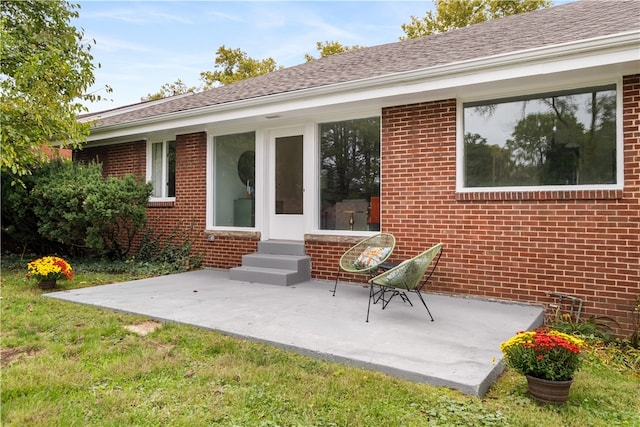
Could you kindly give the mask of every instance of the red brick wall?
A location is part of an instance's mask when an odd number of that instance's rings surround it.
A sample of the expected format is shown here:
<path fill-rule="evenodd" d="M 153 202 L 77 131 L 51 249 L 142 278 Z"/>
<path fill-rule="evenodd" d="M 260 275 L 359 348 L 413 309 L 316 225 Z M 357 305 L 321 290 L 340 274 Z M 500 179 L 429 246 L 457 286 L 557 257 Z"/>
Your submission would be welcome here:
<path fill-rule="evenodd" d="M 205 261 L 205 265 L 217 268 L 228 269 L 242 265 L 242 255 L 249 254 L 257 251 L 257 247 L 260 237 L 260 233 L 241 233 L 218 232 L 209 234 L 215 238 L 207 247 Z"/>
<path fill-rule="evenodd" d="M 312 258 L 312 276 L 324 279 L 335 279 L 340 258 L 345 251 L 355 244 L 343 243 L 343 244 L 327 241 L 314 241 L 307 238 L 305 244 L 305 248 L 306 254 Z"/>
<path fill-rule="evenodd" d="M 74 152 L 74 160 L 82 162 L 88 162 L 95 161 L 102 164 L 103 168 L 103 175 L 108 176 L 117 176 L 121 177 L 127 174 L 132 174 L 136 176 L 144 178 L 146 169 L 146 141 L 135 141 L 135 142 L 113 145 L 85 148 L 82 150 Z"/>

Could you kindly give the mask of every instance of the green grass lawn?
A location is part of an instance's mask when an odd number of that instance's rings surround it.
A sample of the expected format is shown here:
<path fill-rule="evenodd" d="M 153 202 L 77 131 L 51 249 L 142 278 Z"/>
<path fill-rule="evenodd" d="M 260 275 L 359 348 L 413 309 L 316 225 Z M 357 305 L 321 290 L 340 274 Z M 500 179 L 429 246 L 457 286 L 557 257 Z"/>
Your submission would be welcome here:
<path fill-rule="evenodd" d="M 620 362 L 619 350 L 604 348 L 592 349 L 586 355 L 586 362 L 575 378 L 568 403 L 564 406 L 539 406 L 528 397 L 525 377 L 507 371 L 483 399 L 467 396 L 451 390 L 403 381 L 382 374 L 317 360 L 284 350 L 225 336 L 215 332 L 177 324 L 166 324 L 147 335 L 140 335 L 128 330 L 124 326 L 145 322 L 146 318 L 45 298 L 34 282 L 24 279 L 25 271 L 5 268 L 3 262 L 1 312 L 2 390 L 1 425 L 6 426 L 121 426 L 125 425 L 148 426 L 421 426 L 640 426 L 640 376 L 634 369 Z M 133 279 L 137 275 L 83 272 L 79 269 L 73 280 L 60 283 L 59 288 L 69 289 Z"/>

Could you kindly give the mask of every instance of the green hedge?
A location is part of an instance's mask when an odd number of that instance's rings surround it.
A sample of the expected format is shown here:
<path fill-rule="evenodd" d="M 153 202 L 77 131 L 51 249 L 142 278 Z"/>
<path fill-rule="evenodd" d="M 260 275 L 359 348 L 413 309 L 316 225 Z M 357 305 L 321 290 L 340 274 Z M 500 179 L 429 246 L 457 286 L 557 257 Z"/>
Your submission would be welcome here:
<path fill-rule="evenodd" d="M 91 254 L 116 258 L 123 258 L 130 252 L 136 234 L 144 228 L 146 221 L 146 206 L 152 191 L 152 185 L 131 175 L 122 178 L 102 176 L 102 166 L 96 163 L 86 165 L 67 161 L 55 160 L 33 171 L 31 176 L 24 178 L 22 184 L 12 181 L 9 176 L 2 176 L 2 231 L 4 236 L 22 246 L 22 250 L 37 253 L 64 253 L 72 255 Z"/>

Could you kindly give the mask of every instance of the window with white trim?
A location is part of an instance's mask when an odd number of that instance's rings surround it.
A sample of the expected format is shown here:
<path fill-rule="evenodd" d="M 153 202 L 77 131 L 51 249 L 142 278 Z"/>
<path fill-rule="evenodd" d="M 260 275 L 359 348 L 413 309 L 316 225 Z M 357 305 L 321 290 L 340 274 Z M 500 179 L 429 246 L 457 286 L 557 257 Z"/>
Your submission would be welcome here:
<path fill-rule="evenodd" d="M 176 148 L 176 141 L 163 141 L 150 143 L 148 149 L 148 157 L 147 180 L 153 183 L 153 189 L 152 198 L 160 199 L 175 198 Z"/>
<path fill-rule="evenodd" d="M 617 112 L 616 85 L 609 85 L 506 99 L 464 103 L 464 138 L 462 146 L 463 188 L 525 187 L 611 185 L 617 184 L 618 169 L 616 116 Z"/>

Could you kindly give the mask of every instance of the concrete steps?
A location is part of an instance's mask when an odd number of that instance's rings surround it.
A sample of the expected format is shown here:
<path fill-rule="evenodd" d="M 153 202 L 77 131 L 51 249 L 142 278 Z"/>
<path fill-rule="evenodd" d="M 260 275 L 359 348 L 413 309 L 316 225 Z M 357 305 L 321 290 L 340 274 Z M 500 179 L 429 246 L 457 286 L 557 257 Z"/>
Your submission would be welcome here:
<path fill-rule="evenodd" d="M 306 254 L 303 242 L 284 240 L 259 241 L 257 252 L 242 256 L 242 267 L 230 268 L 230 276 L 232 280 L 288 286 L 307 281 L 311 279 L 311 260 Z"/>

